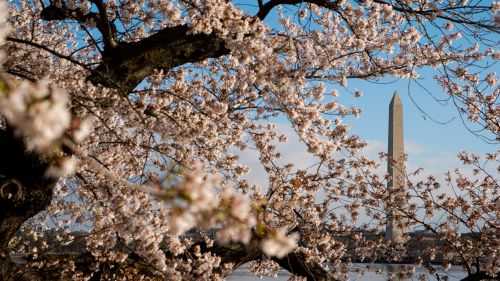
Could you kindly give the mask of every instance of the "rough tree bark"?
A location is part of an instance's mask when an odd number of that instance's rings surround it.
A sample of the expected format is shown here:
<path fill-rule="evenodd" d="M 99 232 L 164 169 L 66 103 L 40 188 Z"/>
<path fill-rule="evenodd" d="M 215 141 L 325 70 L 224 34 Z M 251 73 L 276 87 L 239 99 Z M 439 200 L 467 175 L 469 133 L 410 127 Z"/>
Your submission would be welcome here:
<path fill-rule="evenodd" d="M 202 61 L 208 58 L 215 58 L 229 53 L 229 50 L 224 47 L 224 41 L 214 35 L 200 34 L 188 34 L 189 28 L 185 25 L 165 29 L 142 40 L 137 42 L 125 43 L 121 43 L 116 47 L 109 50 L 105 50 L 102 61 L 88 78 L 94 84 L 100 84 L 107 87 L 117 88 L 126 93 L 132 91 L 136 86 L 156 69 L 168 70 L 180 65 Z"/>
<path fill-rule="evenodd" d="M 12 129 L 8 127 L 4 129 L 0 129 L 0 233 L 0 280 L 6 280 L 5 276 L 11 271 L 13 265 L 9 259 L 8 245 L 10 241 L 21 226 L 27 219 L 35 215 L 46 208 L 51 203 L 55 181 L 44 177 L 44 174 L 48 164 L 44 158 L 34 153 L 27 151 L 23 141 L 15 137 Z"/>

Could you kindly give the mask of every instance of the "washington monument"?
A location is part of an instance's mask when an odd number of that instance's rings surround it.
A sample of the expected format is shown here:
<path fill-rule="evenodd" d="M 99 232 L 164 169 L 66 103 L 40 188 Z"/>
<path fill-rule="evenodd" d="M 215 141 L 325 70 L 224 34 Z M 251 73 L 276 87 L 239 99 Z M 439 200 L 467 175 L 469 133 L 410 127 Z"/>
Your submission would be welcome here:
<path fill-rule="evenodd" d="M 403 124 L 403 110 L 401 101 L 396 91 L 394 94 L 389 106 L 389 121 L 388 144 L 388 173 L 390 176 L 387 187 L 388 193 L 391 199 L 391 205 L 403 206 L 404 194 L 404 188 L 405 182 L 402 164 L 404 153 Z M 394 218 L 402 213 L 393 207 L 389 207 L 387 215 L 386 238 L 391 241 L 402 243 L 404 230 L 400 225 L 401 219 L 397 220 Z"/>

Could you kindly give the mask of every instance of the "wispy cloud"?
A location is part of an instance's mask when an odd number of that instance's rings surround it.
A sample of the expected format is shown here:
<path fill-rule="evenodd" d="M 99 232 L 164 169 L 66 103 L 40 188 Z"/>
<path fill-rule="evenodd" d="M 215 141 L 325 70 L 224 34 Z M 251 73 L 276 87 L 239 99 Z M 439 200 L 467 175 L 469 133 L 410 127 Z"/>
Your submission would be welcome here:
<path fill-rule="evenodd" d="M 412 155 L 420 154 L 427 151 L 428 149 L 427 147 L 414 141 L 410 140 L 405 142 L 405 153 Z"/>

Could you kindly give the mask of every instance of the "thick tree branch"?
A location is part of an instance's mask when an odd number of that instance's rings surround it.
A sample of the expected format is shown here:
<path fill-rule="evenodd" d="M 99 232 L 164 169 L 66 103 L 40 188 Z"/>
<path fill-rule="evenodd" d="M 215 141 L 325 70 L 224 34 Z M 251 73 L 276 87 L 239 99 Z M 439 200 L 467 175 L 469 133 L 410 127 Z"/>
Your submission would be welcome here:
<path fill-rule="evenodd" d="M 229 50 L 225 48 L 224 40 L 212 34 L 190 34 L 187 24 L 164 29 L 157 33 L 138 42 L 122 43 L 111 51 L 105 50 L 102 61 L 95 70 L 89 77 L 90 81 L 95 84 L 100 84 L 109 87 L 116 88 L 118 84 L 121 90 L 126 93 L 132 90 L 145 78 L 152 73 L 154 69 L 161 69 L 168 70 L 187 63 L 193 63 L 202 61 L 208 58 L 215 58 L 229 53 Z"/>
<path fill-rule="evenodd" d="M 277 6 L 282 5 L 295 5 L 303 3 L 308 3 L 315 4 L 319 6 L 334 10 L 338 9 L 337 1 L 323 0 L 271 0 L 266 3 L 261 5 L 259 2 L 259 11 L 256 16 L 261 20 L 264 20 L 271 10 Z"/>
<path fill-rule="evenodd" d="M 189 250 L 179 257 L 167 251 L 165 254 L 168 258 L 179 258 L 188 259 L 196 256 L 196 253 L 213 253 L 221 258 L 220 266 L 214 270 L 225 276 L 245 263 L 261 259 L 265 256 L 257 245 L 244 245 L 239 243 L 221 244 L 216 244 L 208 248 L 204 240 L 195 243 Z M 70 280 L 68 276 L 61 275 L 62 269 L 57 267 L 64 267 L 66 262 L 74 262 L 76 271 L 84 272 L 86 274 L 93 274 L 89 270 L 96 261 L 90 252 L 83 252 L 83 253 L 70 255 L 63 253 L 56 253 L 48 254 L 42 258 L 48 261 L 53 260 L 65 261 L 52 267 L 37 269 L 30 268 L 29 264 L 16 266 L 12 265 L 11 270 L 11 276 L 18 276 L 21 280 L 29 278 L 30 281 L 47 280 Z M 273 258 L 281 267 L 293 274 L 306 277 L 308 281 L 335 281 L 336 279 L 319 265 L 313 262 L 307 262 L 305 254 L 297 253 L 292 253 L 281 259 Z M 154 267 L 150 266 L 146 260 L 133 252 L 130 252 L 126 261 L 122 263 L 113 263 L 101 264 L 100 267 L 94 275 L 106 279 L 106 276 L 126 272 L 128 268 L 140 268 L 142 274 L 151 277 L 162 275 Z M 197 272 L 191 272 L 193 280 L 197 280 Z M 124 248 L 129 251 L 128 247 Z"/>
<path fill-rule="evenodd" d="M 98 13 L 91 12 L 84 14 L 79 10 L 70 10 L 52 5 L 45 8 L 41 14 L 42 19 L 49 20 L 62 20 L 75 17 L 79 22 L 84 22 L 90 19 L 96 21 L 98 28 L 102 35 L 104 46 L 102 61 L 88 78 L 92 83 L 118 89 L 125 93 L 130 92 L 149 75 L 156 69 L 168 70 L 184 64 L 200 62 L 209 58 L 217 58 L 230 52 L 225 46 L 224 40 L 214 34 L 190 34 L 188 26 L 184 25 L 166 28 L 148 37 L 136 42 L 117 42 L 115 35 L 116 27 L 107 17 L 105 4 L 100 0 L 92 0 L 98 9 Z M 255 16 L 261 20 L 265 19 L 272 9 L 280 5 L 295 5 L 303 3 L 314 4 L 332 10 L 339 10 L 338 1 L 332 0 L 270 0 L 266 2 L 258 0 L 259 10 Z M 374 0 L 378 3 L 392 5 L 395 10 L 404 13 L 427 16 L 437 11 L 431 10 L 419 10 L 408 6 L 404 6 L 398 2 L 388 3 L 381 0 Z M 446 14 L 438 14 L 437 17 L 459 23 L 465 24 L 496 31 L 496 28 L 480 22 L 476 22 L 463 17 L 451 17 Z M 486 7 L 473 7 L 481 11 Z M 455 9 L 458 14 L 460 9 Z"/>
<path fill-rule="evenodd" d="M 272 259 L 279 264 L 283 268 L 291 273 L 295 275 L 306 277 L 308 281 L 335 281 L 336 279 L 327 271 L 319 264 L 314 262 L 308 262 L 305 254 L 298 252 L 293 252 L 281 259 L 275 258 Z"/>
<path fill-rule="evenodd" d="M 254 245 L 232 244 L 216 244 L 211 247 L 206 247 L 205 241 L 201 241 L 194 245 L 200 245 L 201 252 L 209 252 L 221 257 L 221 268 L 225 264 L 230 263 L 234 264 L 233 269 L 237 268 L 245 263 L 263 258 L 265 256 L 260 249 L 260 247 Z M 336 279 L 318 263 L 307 261 L 306 257 L 307 256 L 299 252 L 292 252 L 282 258 L 272 258 L 272 260 L 279 264 L 284 269 L 291 273 L 299 276 L 306 277 L 308 281 L 335 281 Z M 190 248 L 193 253 L 194 247 Z"/>

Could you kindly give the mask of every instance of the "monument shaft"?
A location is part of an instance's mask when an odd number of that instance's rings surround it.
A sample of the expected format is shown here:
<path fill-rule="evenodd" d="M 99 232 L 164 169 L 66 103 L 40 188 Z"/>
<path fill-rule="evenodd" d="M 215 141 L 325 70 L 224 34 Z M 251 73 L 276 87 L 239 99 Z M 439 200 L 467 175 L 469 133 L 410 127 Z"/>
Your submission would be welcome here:
<path fill-rule="evenodd" d="M 398 206 L 403 206 L 404 200 L 404 188 L 405 182 L 403 166 L 404 156 L 403 119 L 403 109 L 401 101 L 397 92 L 395 92 L 391 101 L 389 108 L 389 125 L 388 148 L 389 161 L 388 162 L 388 173 L 390 177 L 387 188 L 390 196 L 391 204 Z M 387 217 L 386 238 L 391 241 L 399 242 L 403 242 L 403 229 L 400 225 L 402 213 L 396 208 L 391 206 L 388 211 Z"/>

